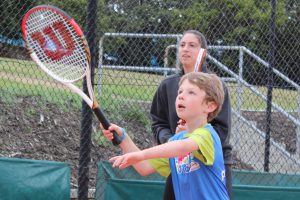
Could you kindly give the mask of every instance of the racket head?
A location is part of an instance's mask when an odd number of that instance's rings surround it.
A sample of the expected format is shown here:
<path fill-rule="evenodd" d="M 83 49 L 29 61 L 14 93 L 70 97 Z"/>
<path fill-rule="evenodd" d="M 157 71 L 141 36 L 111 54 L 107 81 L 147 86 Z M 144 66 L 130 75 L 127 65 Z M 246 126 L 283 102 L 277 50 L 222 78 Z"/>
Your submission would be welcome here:
<path fill-rule="evenodd" d="M 74 19 L 69 16 L 68 14 L 56 7 L 48 5 L 40 5 L 29 10 L 25 15 L 22 21 L 22 31 L 27 50 L 34 61 L 48 74 L 55 79 L 61 82 L 74 82 L 84 77 L 88 70 L 90 62 L 90 51 L 86 40 L 82 31 Z"/>

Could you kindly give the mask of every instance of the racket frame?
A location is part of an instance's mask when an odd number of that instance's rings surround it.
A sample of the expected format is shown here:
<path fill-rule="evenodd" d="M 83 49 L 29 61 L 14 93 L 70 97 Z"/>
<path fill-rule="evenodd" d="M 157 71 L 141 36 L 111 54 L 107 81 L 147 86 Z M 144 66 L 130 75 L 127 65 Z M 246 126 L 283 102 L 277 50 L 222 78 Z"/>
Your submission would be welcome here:
<path fill-rule="evenodd" d="M 106 130 L 110 126 L 110 122 L 106 118 L 100 108 L 95 98 L 93 91 L 91 79 L 90 61 L 91 59 L 90 51 L 86 40 L 82 31 L 78 25 L 73 18 L 71 18 L 68 14 L 61 10 L 53 6 L 49 5 L 41 5 L 33 8 L 28 11 L 25 15 L 22 22 L 22 28 L 23 36 L 26 46 L 28 52 L 33 61 L 37 63 L 39 67 L 51 77 L 69 88 L 73 92 L 79 95 L 88 105 L 92 109 L 99 120 Z M 29 16 L 33 13 L 39 10 L 43 10 L 44 9 L 50 10 L 63 17 L 74 29 L 76 33 L 81 39 L 84 46 L 84 49 L 87 59 L 85 71 L 80 78 L 73 80 L 67 80 L 63 79 L 56 75 L 52 72 L 45 66 L 43 62 L 41 62 L 37 55 L 29 45 L 28 38 L 27 40 L 26 22 Z M 80 89 L 75 85 L 73 83 L 85 77 L 86 79 L 86 83 L 88 91 L 88 95 L 86 94 Z M 112 141 L 113 145 L 119 145 L 121 142 L 120 137 L 113 131 L 113 135 L 114 137 Z"/>
<path fill-rule="evenodd" d="M 197 58 L 194 68 L 194 72 L 198 72 L 200 68 L 201 68 L 204 62 L 206 56 L 207 50 L 208 49 L 200 48 Z"/>

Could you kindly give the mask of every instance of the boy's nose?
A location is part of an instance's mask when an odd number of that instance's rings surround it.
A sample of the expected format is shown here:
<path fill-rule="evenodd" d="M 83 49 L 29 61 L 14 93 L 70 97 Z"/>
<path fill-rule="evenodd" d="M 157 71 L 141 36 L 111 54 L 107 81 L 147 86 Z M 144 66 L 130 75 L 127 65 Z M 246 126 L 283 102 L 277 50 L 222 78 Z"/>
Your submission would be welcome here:
<path fill-rule="evenodd" d="M 179 94 L 178 97 L 181 101 L 183 98 L 183 94 Z"/>

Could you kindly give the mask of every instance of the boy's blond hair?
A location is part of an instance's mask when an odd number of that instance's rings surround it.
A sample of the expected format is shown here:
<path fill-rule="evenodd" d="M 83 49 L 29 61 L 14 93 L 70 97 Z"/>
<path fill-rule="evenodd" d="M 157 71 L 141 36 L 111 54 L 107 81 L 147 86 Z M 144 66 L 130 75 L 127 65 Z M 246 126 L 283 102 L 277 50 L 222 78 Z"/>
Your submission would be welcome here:
<path fill-rule="evenodd" d="M 187 80 L 192 84 L 196 85 L 197 86 L 206 93 L 205 101 L 210 102 L 215 102 L 217 105 L 217 107 L 213 112 L 209 113 L 207 121 L 209 122 L 216 117 L 219 112 L 220 112 L 222 105 L 224 101 L 224 94 L 223 85 L 220 79 L 217 75 L 200 72 L 190 72 L 192 73 L 185 74 L 181 79 L 179 83 L 179 87 L 183 82 L 183 81 Z"/>

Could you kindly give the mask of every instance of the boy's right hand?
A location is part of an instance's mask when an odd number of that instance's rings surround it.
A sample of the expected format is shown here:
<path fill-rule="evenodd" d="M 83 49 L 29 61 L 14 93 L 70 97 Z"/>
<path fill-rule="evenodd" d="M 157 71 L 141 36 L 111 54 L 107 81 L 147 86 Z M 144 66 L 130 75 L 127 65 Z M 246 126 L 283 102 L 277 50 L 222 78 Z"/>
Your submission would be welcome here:
<path fill-rule="evenodd" d="M 112 165 L 113 169 L 115 167 L 120 167 L 118 168 L 123 169 L 129 166 L 131 166 L 143 160 L 144 160 L 142 151 L 138 151 L 134 152 L 131 152 L 118 156 L 113 157 L 108 160 L 112 163 L 113 163 Z"/>
<path fill-rule="evenodd" d="M 101 122 L 99 126 L 103 134 L 108 140 L 112 140 L 113 138 L 112 130 L 113 131 L 115 131 L 118 135 L 120 138 L 123 134 L 123 132 L 121 128 L 122 127 L 120 127 L 115 124 L 111 123 L 111 126 L 107 129 L 109 130 L 104 129 L 102 125 L 101 126 Z"/>

